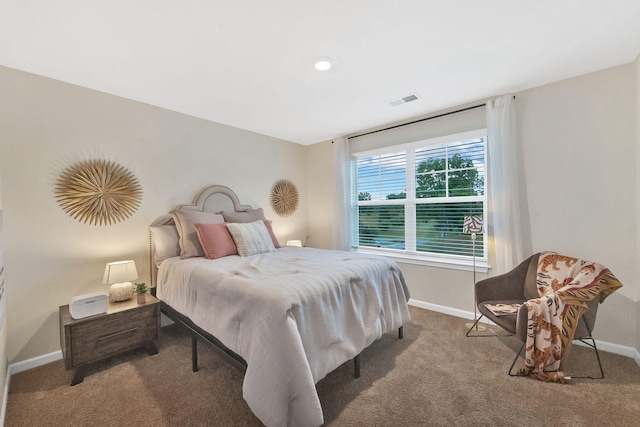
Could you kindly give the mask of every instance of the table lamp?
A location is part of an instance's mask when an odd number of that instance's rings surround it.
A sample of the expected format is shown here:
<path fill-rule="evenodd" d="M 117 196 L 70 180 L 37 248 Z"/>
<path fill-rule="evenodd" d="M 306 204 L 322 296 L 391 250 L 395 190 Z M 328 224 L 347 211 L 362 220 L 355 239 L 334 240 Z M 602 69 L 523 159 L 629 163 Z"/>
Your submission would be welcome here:
<path fill-rule="evenodd" d="M 130 260 L 122 261 L 107 263 L 105 269 L 103 279 L 103 284 L 110 285 L 109 296 L 109 302 L 115 302 L 124 301 L 129 299 L 132 297 L 134 290 L 134 285 L 131 281 L 136 280 L 138 277 L 136 266 L 134 261 Z"/>

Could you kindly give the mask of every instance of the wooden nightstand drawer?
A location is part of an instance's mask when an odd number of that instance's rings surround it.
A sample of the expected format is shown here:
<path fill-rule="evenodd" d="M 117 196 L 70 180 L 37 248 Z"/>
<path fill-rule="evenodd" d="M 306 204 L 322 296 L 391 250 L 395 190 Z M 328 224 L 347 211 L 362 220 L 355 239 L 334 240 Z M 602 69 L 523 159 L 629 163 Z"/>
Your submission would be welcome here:
<path fill-rule="evenodd" d="M 113 314 L 92 322 L 83 323 L 71 327 L 72 357 L 72 365 L 76 366 L 108 357 L 132 348 L 140 347 L 147 341 L 155 341 L 157 337 L 156 307 L 151 305 L 138 309 Z"/>

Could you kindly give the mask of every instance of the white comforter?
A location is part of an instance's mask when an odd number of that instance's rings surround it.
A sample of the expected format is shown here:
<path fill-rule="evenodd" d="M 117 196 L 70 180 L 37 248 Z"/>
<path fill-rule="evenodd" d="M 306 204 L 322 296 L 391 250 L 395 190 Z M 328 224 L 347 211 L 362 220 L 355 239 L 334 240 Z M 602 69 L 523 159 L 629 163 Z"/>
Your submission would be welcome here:
<path fill-rule="evenodd" d="M 268 426 L 316 426 L 323 423 L 323 414 L 314 384 L 346 361 L 351 359 L 383 334 L 397 329 L 410 319 L 407 304 L 409 293 L 400 270 L 395 263 L 381 257 L 348 252 L 301 248 L 285 247 L 277 251 L 248 257 L 231 256 L 215 260 L 170 258 L 161 263 L 158 275 L 158 296 L 245 359 L 248 365 L 243 384 L 243 396 L 256 416 Z"/>

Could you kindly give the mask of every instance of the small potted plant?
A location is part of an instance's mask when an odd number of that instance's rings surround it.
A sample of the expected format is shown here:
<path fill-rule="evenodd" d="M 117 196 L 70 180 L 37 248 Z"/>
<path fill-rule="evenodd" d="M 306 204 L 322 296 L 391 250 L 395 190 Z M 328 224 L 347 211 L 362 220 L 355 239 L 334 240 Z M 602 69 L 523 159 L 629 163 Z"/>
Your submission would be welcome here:
<path fill-rule="evenodd" d="M 138 304 L 144 304 L 146 300 L 146 296 L 145 295 L 147 291 L 147 287 L 145 283 L 135 283 L 135 292 L 137 295 L 137 300 Z"/>

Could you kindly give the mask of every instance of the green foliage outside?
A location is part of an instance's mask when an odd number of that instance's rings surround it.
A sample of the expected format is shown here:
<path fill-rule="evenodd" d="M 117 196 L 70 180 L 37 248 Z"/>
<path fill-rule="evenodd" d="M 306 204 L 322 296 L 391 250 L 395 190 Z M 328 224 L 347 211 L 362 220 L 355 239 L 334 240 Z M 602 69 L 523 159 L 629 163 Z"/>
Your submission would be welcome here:
<path fill-rule="evenodd" d="M 484 179 L 480 176 L 471 159 L 466 159 L 459 154 L 455 154 L 449 158 L 449 170 L 448 177 L 450 197 L 483 195 Z M 419 164 L 416 172 L 416 195 L 419 198 L 432 197 L 446 197 L 446 174 L 444 171 L 446 167 L 445 158 L 432 158 Z"/>
<path fill-rule="evenodd" d="M 359 206 L 359 246 L 380 247 L 398 249 L 405 249 L 404 239 L 404 206 L 400 205 L 387 205 L 383 206 Z"/>

